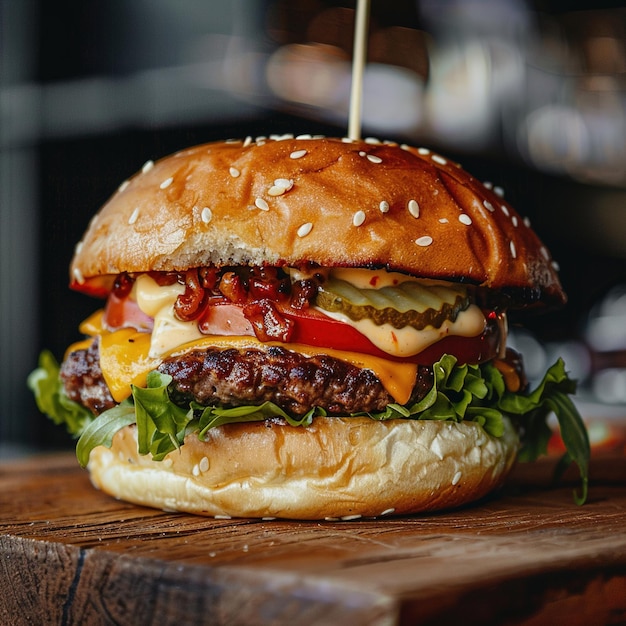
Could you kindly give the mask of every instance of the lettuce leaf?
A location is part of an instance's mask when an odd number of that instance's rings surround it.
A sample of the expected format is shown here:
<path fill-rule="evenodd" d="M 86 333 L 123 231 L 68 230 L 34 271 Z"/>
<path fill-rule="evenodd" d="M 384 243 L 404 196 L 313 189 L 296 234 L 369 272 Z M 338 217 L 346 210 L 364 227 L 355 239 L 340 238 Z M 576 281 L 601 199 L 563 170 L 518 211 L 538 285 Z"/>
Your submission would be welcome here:
<path fill-rule="evenodd" d="M 401 419 L 430 419 L 460 422 L 466 420 L 478 423 L 493 437 L 503 435 L 505 415 L 515 422 L 520 431 L 522 446 L 519 453 L 520 461 L 531 461 L 546 453 L 549 439 L 552 433 L 548 420 L 551 415 L 556 416 L 566 451 L 557 468 L 559 475 L 572 463 L 577 464 L 581 480 L 581 491 L 575 494 L 576 501 L 581 504 L 587 499 L 590 446 L 587 432 L 582 419 L 570 397 L 576 390 L 576 383 L 569 378 L 561 358 L 549 368 L 541 382 L 529 393 L 515 393 L 507 390 L 502 375 L 492 363 L 477 365 L 458 365 L 455 356 L 445 355 L 433 366 L 434 380 L 432 388 L 420 401 L 410 405 L 389 404 L 382 412 L 356 413 L 378 420 Z M 258 406 L 222 407 L 201 405 L 193 401 L 184 408 L 173 402 L 169 394 L 170 376 L 155 371 L 148 374 L 146 388 L 132 386 L 132 395 L 128 400 L 96 417 L 66 396 L 58 376 L 59 368 L 50 352 L 43 352 L 38 367 L 29 377 L 29 385 L 35 394 L 39 408 L 58 424 L 65 424 L 69 432 L 79 437 L 76 456 L 83 467 L 87 464 L 90 451 L 99 444 L 110 447 L 113 434 L 128 424 L 137 423 L 139 454 L 151 454 L 153 459 L 160 460 L 183 444 L 186 434 L 195 432 L 202 440 L 211 428 L 227 424 L 282 418 L 293 426 L 309 426 L 316 417 L 327 415 L 323 409 L 315 407 L 301 417 L 294 418 L 272 402 L 266 402 Z"/>
<path fill-rule="evenodd" d="M 27 384 L 33 393 L 39 410 L 46 415 L 57 425 L 64 425 L 69 433 L 74 437 L 79 436 L 94 417 L 88 409 L 70 399 L 67 395 L 59 375 L 60 369 L 56 359 L 50 351 L 44 350 L 40 354 L 38 366 L 28 377 Z"/>

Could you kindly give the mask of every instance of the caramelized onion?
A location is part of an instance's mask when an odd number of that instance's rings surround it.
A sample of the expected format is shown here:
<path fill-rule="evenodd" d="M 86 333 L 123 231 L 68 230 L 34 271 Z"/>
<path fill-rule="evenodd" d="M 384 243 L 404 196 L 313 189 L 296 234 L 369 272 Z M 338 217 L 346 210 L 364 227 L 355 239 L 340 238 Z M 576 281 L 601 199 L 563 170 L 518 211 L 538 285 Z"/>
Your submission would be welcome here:
<path fill-rule="evenodd" d="M 183 321 L 191 321 L 197 318 L 203 311 L 205 300 L 205 290 L 201 283 L 198 268 L 188 270 L 185 274 L 185 292 L 177 297 L 174 307 L 174 311 L 177 318 Z"/>

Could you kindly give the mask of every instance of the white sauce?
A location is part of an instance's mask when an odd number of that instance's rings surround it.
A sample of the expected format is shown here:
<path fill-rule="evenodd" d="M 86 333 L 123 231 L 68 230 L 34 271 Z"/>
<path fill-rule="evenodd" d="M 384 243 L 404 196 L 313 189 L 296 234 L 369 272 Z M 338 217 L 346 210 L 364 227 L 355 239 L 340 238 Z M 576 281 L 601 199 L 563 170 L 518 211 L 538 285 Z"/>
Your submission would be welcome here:
<path fill-rule="evenodd" d="M 149 358 L 159 358 L 181 345 L 199 339 L 203 336 L 200 332 L 196 321 L 185 322 L 177 319 L 174 315 L 174 304 L 178 296 L 186 291 L 184 285 L 177 283 L 170 285 L 161 286 L 148 275 L 142 274 L 136 280 L 134 286 L 134 296 L 140 309 L 145 313 L 154 318 L 154 323 L 149 354 Z"/>

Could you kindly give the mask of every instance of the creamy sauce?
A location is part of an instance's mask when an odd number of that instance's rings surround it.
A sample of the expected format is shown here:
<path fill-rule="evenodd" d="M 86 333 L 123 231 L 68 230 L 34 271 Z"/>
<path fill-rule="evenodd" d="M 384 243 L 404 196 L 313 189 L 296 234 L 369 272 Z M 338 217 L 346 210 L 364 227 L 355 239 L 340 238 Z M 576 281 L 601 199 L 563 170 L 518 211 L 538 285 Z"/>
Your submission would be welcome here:
<path fill-rule="evenodd" d="M 181 321 L 174 316 L 174 304 L 176 300 L 185 290 L 185 286 L 178 283 L 170 285 L 160 285 L 145 273 L 137 278 L 133 287 L 135 299 L 141 311 L 154 318 L 154 322 L 149 353 L 149 358 L 159 358 L 183 344 L 191 342 L 203 337 L 196 321 Z"/>

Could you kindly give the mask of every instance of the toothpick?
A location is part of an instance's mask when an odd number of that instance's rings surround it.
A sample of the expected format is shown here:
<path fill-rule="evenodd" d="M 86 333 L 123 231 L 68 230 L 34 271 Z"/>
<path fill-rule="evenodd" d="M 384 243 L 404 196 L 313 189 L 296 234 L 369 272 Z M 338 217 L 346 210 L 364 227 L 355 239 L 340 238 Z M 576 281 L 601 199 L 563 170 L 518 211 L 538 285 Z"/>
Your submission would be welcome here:
<path fill-rule="evenodd" d="M 351 88 L 348 133 L 349 138 L 355 140 L 360 139 L 361 133 L 361 123 L 363 92 L 363 76 L 366 59 L 367 45 L 367 37 L 370 0 L 357 0 L 355 24 Z"/>

